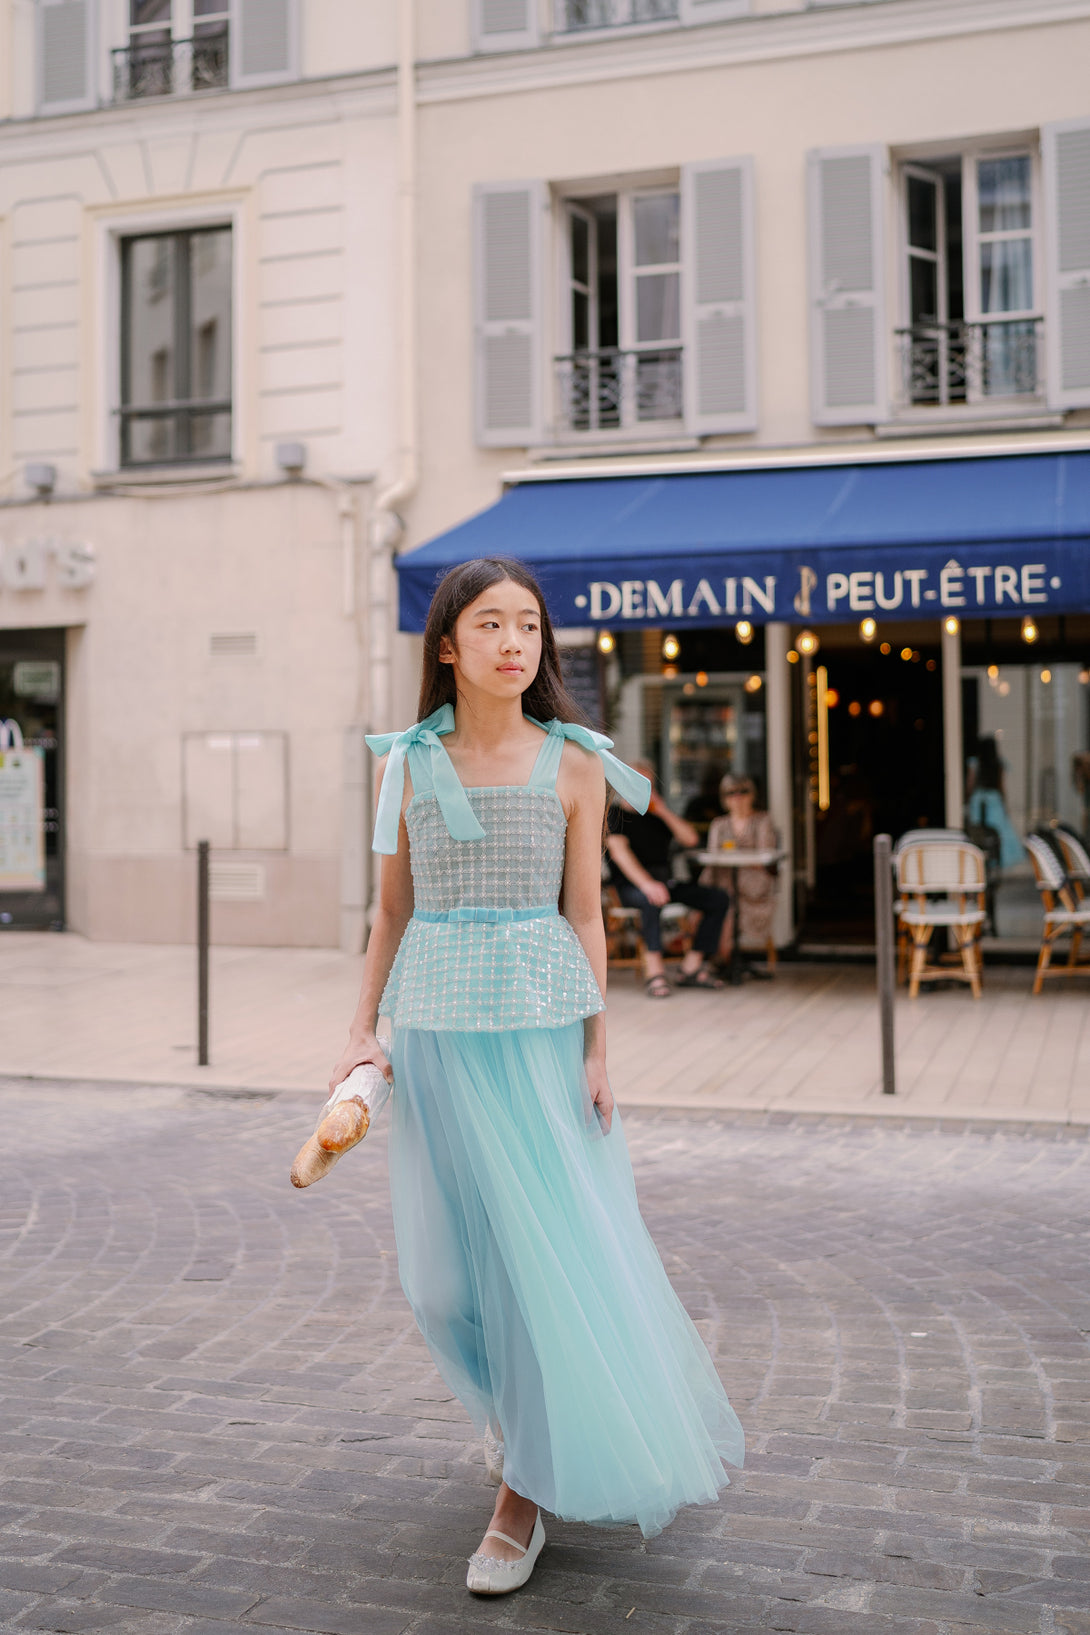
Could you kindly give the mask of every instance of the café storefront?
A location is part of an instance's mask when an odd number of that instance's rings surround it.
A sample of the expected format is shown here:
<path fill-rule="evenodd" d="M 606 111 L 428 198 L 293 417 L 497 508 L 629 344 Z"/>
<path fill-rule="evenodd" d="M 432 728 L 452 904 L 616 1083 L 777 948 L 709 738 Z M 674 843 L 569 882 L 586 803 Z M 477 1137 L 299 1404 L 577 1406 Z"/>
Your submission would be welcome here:
<path fill-rule="evenodd" d="M 872 922 L 870 851 L 873 833 L 926 825 L 964 826 L 967 796 L 997 759 L 1010 828 L 1018 834 L 1059 817 L 1086 834 L 1090 821 L 1090 450 L 1067 448 L 1058 453 L 933 458 L 889 457 L 723 469 L 675 467 L 608 477 L 533 473 L 512 482 L 496 505 L 398 560 L 401 629 L 421 631 L 435 579 L 453 563 L 481 555 L 516 554 L 539 575 L 555 623 L 599 652 L 599 690 L 580 694 L 616 737 L 621 754 L 650 756 L 672 804 L 682 809 L 727 766 L 754 774 L 790 855 L 776 929 L 780 944 L 867 941 Z M 1033 938 L 1040 919 L 1028 864 L 1008 859 L 1001 873 L 995 931 L 1001 939 Z"/>

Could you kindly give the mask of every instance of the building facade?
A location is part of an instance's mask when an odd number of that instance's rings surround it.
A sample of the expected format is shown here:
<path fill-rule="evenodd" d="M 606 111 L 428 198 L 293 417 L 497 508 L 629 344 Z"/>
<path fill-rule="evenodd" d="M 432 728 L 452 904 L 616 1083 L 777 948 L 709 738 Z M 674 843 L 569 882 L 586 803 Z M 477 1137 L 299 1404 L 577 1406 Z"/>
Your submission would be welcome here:
<path fill-rule="evenodd" d="M 1068 0 L 874 0 L 870 3 L 698 0 L 488 0 L 423 14 L 417 88 L 420 196 L 421 480 L 409 527 L 422 553 L 400 558 L 404 628 L 416 628 L 427 566 L 504 544 L 542 569 L 559 618 L 605 649 L 602 708 L 626 753 L 648 752 L 680 805 L 729 764 L 755 774 L 789 851 L 777 934 L 833 944 L 872 928 L 870 839 L 876 830 L 965 822 L 965 800 L 998 757 L 1010 824 L 1017 833 L 1058 816 L 1085 830 L 1090 786 L 1090 599 L 1084 571 L 1090 528 L 1085 452 L 1090 446 L 1090 136 L 1083 68 L 1090 52 L 1090 6 Z M 1003 870 L 999 934 L 1035 931 L 1036 896 L 1026 863 Z"/>
<path fill-rule="evenodd" d="M 359 945 L 366 894 L 361 732 L 369 709 L 368 616 L 386 619 L 381 575 L 371 576 L 368 540 L 398 467 L 396 384 L 397 33 L 394 6 L 347 7 L 321 0 L 5 0 L 0 21 L 10 72 L 0 84 L 0 452 L 0 704 L 6 832 L 0 844 L 0 922 L 13 926 L 68 926 L 99 939 L 175 941 L 192 934 L 195 841 L 212 841 L 215 936 L 219 941 Z"/>
<path fill-rule="evenodd" d="M 1059 817 L 1085 830 L 1090 789 L 1090 593 L 1086 584 L 1090 426 L 1090 0 L 380 0 L 3 0 L 0 20 L 12 72 L 0 86 L 0 725 L 6 833 L 0 842 L 0 925 L 67 925 L 94 937 L 175 941 L 191 930 L 195 840 L 212 840 L 218 941 L 361 945 L 370 889 L 363 733 L 412 718 L 421 606 L 443 563 L 502 547 L 542 569 L 581 695 L 630 755 L 648 753 L 680 806 L 728 766 L 754 774 L 785 843 L 776 937 L 833 943 L 866 930 L 872 832 L 965 820 L 965 795 L 997 759 L 1014 831 Z M 1037 923 L 1025 864 L 1005 869 L 997 930 L 1012 935 Z"/>

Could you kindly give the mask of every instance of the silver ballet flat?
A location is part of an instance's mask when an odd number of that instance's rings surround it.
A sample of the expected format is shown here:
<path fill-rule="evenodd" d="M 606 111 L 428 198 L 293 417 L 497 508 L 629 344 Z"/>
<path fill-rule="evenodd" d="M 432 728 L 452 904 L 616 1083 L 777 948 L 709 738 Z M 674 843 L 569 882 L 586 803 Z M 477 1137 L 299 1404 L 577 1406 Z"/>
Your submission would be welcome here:
<path fill-rule="evenodd" d="M 519 1560 L 509 1562 L 478 1552 L 470 1557 L 466 1582 L 468 1590 L 479 1595 L 505 1595 L 521 1587 L 529 1580 L 545 1540 L 545 1534 L 539 1511 L 536 1518 L 529 1545 L 524 1547 L 504 1533 L 490 1528 L 484 1538 L 495 1537 L 525 1552 Z"/>
<path fill-rule="evenodd" d="M 483 1442 L 485 1466 L 489 1480 L 495 1485 L 499 1486 L 503 1479 L 505 1449 L 502 1435 L 497 1436 L 489 1426 L 485 1429 Z"/>

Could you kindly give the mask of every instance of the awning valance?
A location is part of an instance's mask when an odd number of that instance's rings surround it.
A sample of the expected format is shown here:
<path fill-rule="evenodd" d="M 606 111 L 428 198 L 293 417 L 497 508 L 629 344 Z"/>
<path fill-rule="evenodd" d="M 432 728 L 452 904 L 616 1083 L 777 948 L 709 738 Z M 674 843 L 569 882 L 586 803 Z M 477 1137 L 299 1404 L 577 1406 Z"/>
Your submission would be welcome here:
<path fill-rule="evenodd" d="M 952 612 L 971 617 L 1090 611 L 1090 450 L 1065 453 L 518 482 L 489 509 L 398 559 L 401 629 L 421 631 L 434 586 L 450 566 L 478 556 L 516 555 L 538 575 L 556 625 L 629 627 L 733 624 L 739 618 L 821 623 L 861 618 L 922 618 Z"/>

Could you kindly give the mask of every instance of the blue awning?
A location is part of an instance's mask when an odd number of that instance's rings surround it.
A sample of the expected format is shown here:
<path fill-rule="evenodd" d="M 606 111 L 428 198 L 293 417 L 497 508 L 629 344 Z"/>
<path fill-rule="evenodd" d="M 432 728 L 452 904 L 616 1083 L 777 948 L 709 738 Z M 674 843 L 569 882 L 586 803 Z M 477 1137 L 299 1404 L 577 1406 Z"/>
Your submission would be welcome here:
<path fill-rule="evenodd" d="M 490 508 L 398 559 L 401 629 L 420 632 L 437 579 L 454 564 L 484 555 L 516 555 L 538 575 L 557 626 L 728 625 L 741 617 L 822 623 L 860 618 L 926 618 L 952 611 L 963 617 L 1090 611 L 1090 452 L 1081 452 L 519 482 Z"/>

